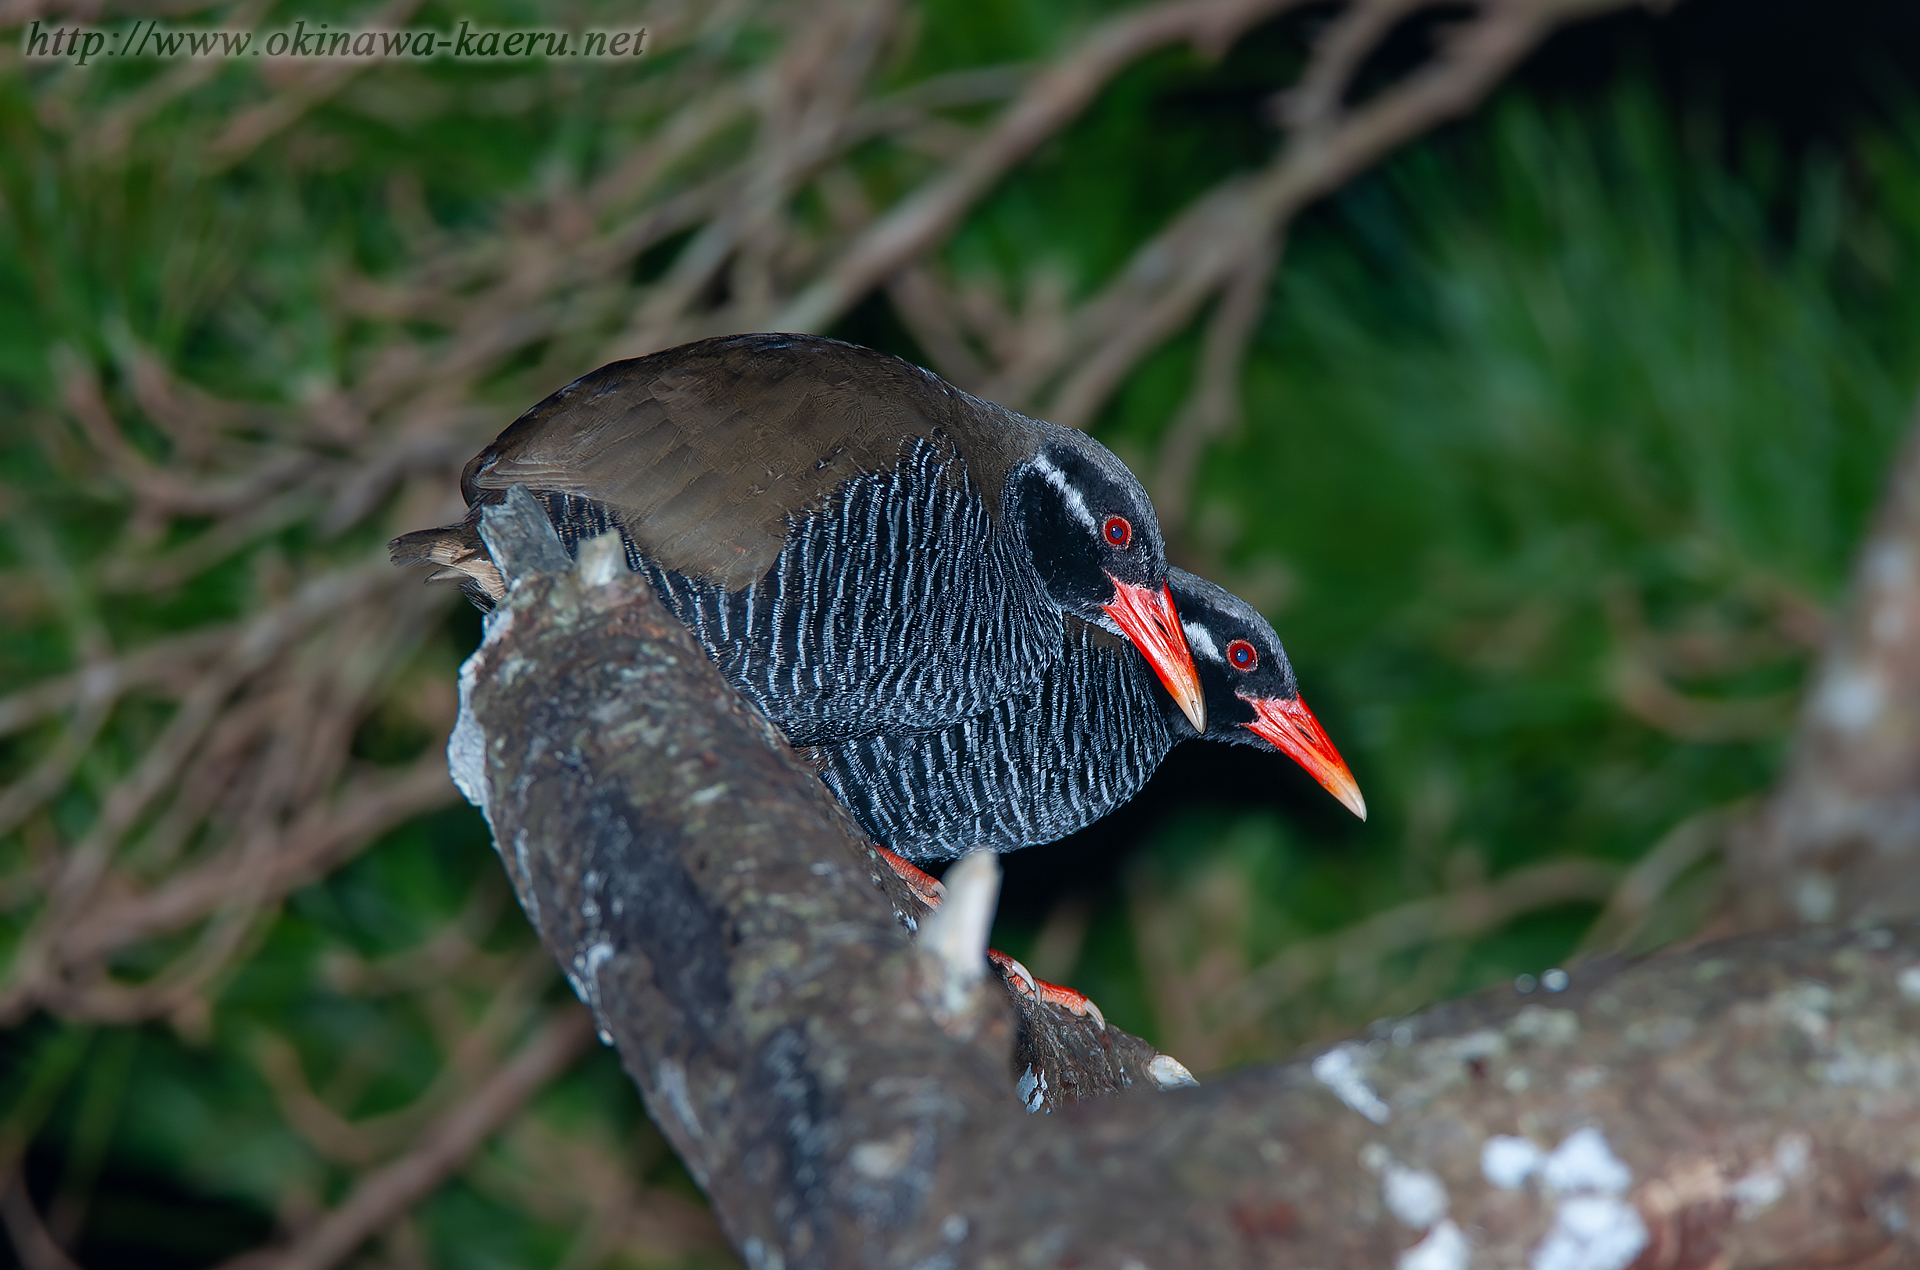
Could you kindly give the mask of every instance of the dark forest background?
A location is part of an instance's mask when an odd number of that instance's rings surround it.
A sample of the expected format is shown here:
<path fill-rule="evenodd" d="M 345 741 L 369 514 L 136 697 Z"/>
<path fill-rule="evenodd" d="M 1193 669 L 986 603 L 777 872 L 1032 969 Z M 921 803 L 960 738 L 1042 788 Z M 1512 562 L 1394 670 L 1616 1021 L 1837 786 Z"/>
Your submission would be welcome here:
<path fill-rule="evenodd" d="M 475 1096 L 570 995 L 514 905 L 478 814 L 457 800 L 439 757 L 478 616 L 449 592 L 385 569 L 388 536 L 452 518 L 459 464 L 526 406 L 607 358 L 775 321 L 841 245 L 961 156 L 1033 74 L 1133 7 L 1076 0 L 928 0 L 891 14 L 825 1 L 642 6 L 171 7 L 180 26 L 650 27 L 640 60 L 304 65 L 24 60 L 21 32 L 74 17 L 0 6 L 0 720 L 0 1162 L 9 1232 L 35 1221 L 81 1266 L 203 1267 L 312 1224 Z M 1154 491 L 1175 557 L 1264 609 L 1374 813 L 1362 825 L 1284 760 L 1224 747 L 1183 746 L 1133 805 L 1069 841 L 1009 856 L 995 944 L 1097 999 L 1108 1017 L 1206 1074 L 1600 950 L 1646 950 L 1711 928 L 1722 843 L 1780 767 L 1799 698 L 1920 383 L 1920 8 L 1881 0 L 1686 0 L 1662 14 L 1634 8 L 1562 26 L 1465 119 L 1436 126 L 1298 215 L 1236 274 L 1252 304 L 1224 370 L 1208 358 L 1235 290 L 1202 298 L 1096 393 L 1074 392 L 1086 313 L 1192 208 L 1275 158 L 1279 92 L 1296 80 L 1337 7 L 1293 7 L 1210 57 L 1181 43 L 1143 52 L 976 199 L 909 274 L 833 312 L 825 332 L 897 353 L 1033 413 L 1076 412 Z M 609 1051 L 594 1049 L 542 1087 L 353 1257 L 364 1266 L 587 1267 L 730 1264 L 733 1257 Z M 1432 9 L 1394 28 L 1354 78 L 1361 99 L 1427 61 L 1461 11 Z M 808 74 L 860 54 L 832 145 L 782 115 Z"/>

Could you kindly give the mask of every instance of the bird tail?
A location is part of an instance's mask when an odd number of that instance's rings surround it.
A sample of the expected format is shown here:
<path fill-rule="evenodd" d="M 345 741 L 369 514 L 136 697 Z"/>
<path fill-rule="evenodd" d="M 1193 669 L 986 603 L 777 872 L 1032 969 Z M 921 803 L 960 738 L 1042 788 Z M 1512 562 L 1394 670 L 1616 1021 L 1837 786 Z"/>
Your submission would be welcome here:
<path fill-rule="evenodd" d="M 422 565 L 438 566 L 427 582 L 457 581 L 468 598 L 484 611 L 489 611 L 505 594 L 504 579 L 481 541 L 477 523 L 464 522 L 455 525 L 409 532 L 389 542 L 390 561 L 397 566 Z"/>

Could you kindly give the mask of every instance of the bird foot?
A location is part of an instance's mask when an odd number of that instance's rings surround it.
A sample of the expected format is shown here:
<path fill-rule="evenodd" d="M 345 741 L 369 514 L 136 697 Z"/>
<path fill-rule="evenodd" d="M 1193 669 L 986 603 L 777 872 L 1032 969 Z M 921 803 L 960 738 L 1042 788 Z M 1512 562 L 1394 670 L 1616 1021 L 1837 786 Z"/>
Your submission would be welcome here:
<path fill-rule="evenodd" d="M 1011 988 L 1025 997 L 1062 1008 L 1078 1017 L 1091 1018 L 1102 1031 L 1106 1026 L 1103 1013 L 1089 997 L 1075 990 L 1036 979 L 1020 962 L 1000 951 L 989 948 L 986 955 Z M 939 910 L 947 893 L 942 883 L 896 853 L 876 844 L 875 849 L 881 859 L 908 887 L 917 898 L 931 910 Z"/>
<path fill-rule="evenodd" d="M 902 857 L 884 847 L 876 845 L 874 848 L 880 858 L 907 886 L 912 893 L 930 910 L 938 910 L 945 898 L 945 889 L 941 882 Z"/>
<path fill-rule="evenodd" d="M 1022 995 L 1062 1008 L 1079 1017 L 1090 1017 L 1102 1031 L 1106 1026 L 1103 1014 L 1090 998 L 1075 990 L 1036 979 L 1019 961 L 998 950 L 988 949 L 987 956 L 1011 987 Z"/>

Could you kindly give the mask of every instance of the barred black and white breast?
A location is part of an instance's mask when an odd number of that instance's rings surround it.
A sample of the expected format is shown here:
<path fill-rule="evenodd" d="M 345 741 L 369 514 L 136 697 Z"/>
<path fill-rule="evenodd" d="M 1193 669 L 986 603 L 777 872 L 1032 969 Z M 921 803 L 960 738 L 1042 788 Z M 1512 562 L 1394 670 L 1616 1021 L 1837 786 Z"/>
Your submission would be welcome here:
<path fill-rule="evenodd" d="M 942 729 L 861 736 L 803 751 L 873 840 L 910 860 L 933 861 L 984 848 L 1002 851 L 1059 840 L 1109 814 L 1138 793 L 1176 742 L 1195 737 L 1286 753 L 1362 819 L 1366 808 L 1350 771 L 1302 699 L 1285 651 L 1271 625 L 1245 601 L 1194 575 L 1172 568 L 1169 581 L 1207 697 L 1207 726 L 1201 731 L 1175 706 L 1138 653 L 1123 641 L 1074 618 L 1066 619 L 1062 656 L 1035 689 Z"/>
<path fill-rule="evenodd" d="M 1081 434 L 975 399 L 901 359 L 810 335 L 751 335 L 708 340 L 600 368 L 537 404 L 466 465 L 461 482 L 470 513 L 461 524 L 407 534 L 391 543 L 395 563 L 433 563 L 485 608 L 503 591 L 477 534 L 480 509 L 522 484 L 541 500 L 567 548 L 611 528 L 621 533 L 630 566 L 647 574 L 664 602 L 694 633 L 732 683 L 799 746 L 947 727 L 1038 689 L 1067 653 L 1063 633 L 1069 616 L 1133 646 L 1197 727 L 1205 725 L 1198 676 L 1169 592 L 1161 533 L 1140 483 L 1108 450 Z"/>

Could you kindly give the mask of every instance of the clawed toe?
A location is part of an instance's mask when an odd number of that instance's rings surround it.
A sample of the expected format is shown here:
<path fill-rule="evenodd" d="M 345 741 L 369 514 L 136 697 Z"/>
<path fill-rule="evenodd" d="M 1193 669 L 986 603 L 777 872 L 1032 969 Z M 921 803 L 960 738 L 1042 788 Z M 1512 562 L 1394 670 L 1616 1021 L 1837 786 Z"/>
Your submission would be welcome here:
<path fill-rule="evenodd" d="M 1079 1017 L 1090 1017 L 1103 1031 L 1106 1026 L 1103 1013 L 1089 997 L 1075 990 L 1036 979 L 1019 961 L 996 949 L 988 949 L 988 958 L 1001 972 L 1004 978 L 1025 996 L 1062 1008 Z"/>
<path fill-rule="evenodd" d="M 912 893 L 930 910 L 938 910 L 945 898 L 945 889 L 941 882 L 898 854 L 884 847 L 876 846 L 875 850 L 881 859 L 907 886 Z"/>

